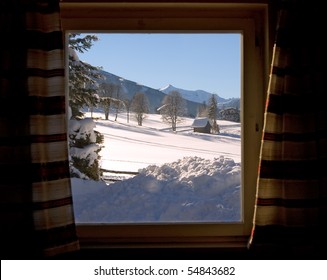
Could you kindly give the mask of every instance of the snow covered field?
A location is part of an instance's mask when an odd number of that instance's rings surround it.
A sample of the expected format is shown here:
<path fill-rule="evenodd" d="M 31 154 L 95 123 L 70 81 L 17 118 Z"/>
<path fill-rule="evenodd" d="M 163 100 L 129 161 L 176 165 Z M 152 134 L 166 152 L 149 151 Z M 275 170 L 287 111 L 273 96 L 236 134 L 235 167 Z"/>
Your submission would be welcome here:
<path fill-rule="evenodd" d="M 223 121 L 219 122 L 222 133 L 219 135 L 214 135 L 194 133 L 191 127 L 193 119 L 187 119 L 178 125 L 177 129 L 177 133 L 173 133 L 168 124 L 162 122 L 160 115 L 149 115 L 141 127 L 136 125 L 134 121 L 130 119 L 130 124 L 126 123 L 126 116 L 119 117 L 118 122 L 102 120 L 96 121 L 96 130 L 100 131 L 104 135 L 106 140 L 105 147 L 101 152 L 102 158 L 102 167 L 106 169 L 123 170 L 127 168 L 130 171 L 134 171 L 152 164 L 162 164 L 183 158 L 185 156 L 198 156 L 212 159 L 222 155 L 233 158 L 236 162 L 240 162 L 240 124 L 231 122 Z"/>
<path fill-rule="evenodd" d="M 172 132 L 168 124 L 162 122 L 160 115 L 148 115 L 141 128 L 131 117 L 127 124 L 126 114 L 120 115 L 115 123 L 113 115 L 106 121 L 101 113 L 92 113 L 96 119 L 96 129 L 104 135 L 105 139 L 104 147 L 101 151 L 101 167 L 106 170 L 140 172 L 135 176 L 112 173 L 103 174 L 111 178 L 126 179 L 109 184 L 72 178 L 75 219 L 77 223 L 94 223 L 185 222 L 232 222 L 239 221 L 241 216 L 240 209 L 241 151 L 240 124 L 226 121 L 218 121 L 221 133 L 217 135 L 194 133 L 191 127 L 193 119 L 185 119 L 182 123 L 178 124 L 176 133 Z M 88 112 L 85 117 L 91 117 Z"/>

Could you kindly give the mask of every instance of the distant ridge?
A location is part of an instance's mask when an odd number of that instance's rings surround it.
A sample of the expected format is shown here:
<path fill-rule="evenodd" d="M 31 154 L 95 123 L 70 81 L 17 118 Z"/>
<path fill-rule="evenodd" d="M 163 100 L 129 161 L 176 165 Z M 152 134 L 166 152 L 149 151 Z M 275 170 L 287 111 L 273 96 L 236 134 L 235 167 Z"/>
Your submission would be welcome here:
<path fill-rule="evenodd" d="M 224 103 L 230 100 L 231 99 L 225 99 L 214 93 L 210 93 L 206 91 L 202 90 L 188 90 L 175 87 L 173 85 L 169 84 L 169 85 L 159 89 L 160 91 L 165 93 L 167 94 L 172 91 L 178 91 L 183 97 L 185 99 L 196 102 L 201 104 L 208 101 L 212 94 L 215 94 L 217 98 L 218 103 Z"/>
<path fill-rule="evenodd" d="M 189 117 L 195 117 L 197 113 L 198 105 L 208 101 L 212 94 L 208 92 L 201 90 L 194 90 L 196 91 L 180 89 L 169 84 L 168 86 L 159 89 L 155 89 L 121 77 L 103 70 L 99 71 L 103 75 L 103 79 L 98 80 L 98 83 L 110 83 L 120 85 L 125 96 L 127 98 L 131 100 L 135 93 L 140 92 L 144 93 L 149 100 L 150 106 L 150 113 L 156 113 L 158 108 L 162 105 L 162 102 L 166 94 L 176 89 L 183 97 L 186 100 L 186 104 Z M 226 107 L 239 107 L 240 100 L 237 98 L 226 99 L 222 98 L 217 95 L 218 105 L 219 108 Z"/>

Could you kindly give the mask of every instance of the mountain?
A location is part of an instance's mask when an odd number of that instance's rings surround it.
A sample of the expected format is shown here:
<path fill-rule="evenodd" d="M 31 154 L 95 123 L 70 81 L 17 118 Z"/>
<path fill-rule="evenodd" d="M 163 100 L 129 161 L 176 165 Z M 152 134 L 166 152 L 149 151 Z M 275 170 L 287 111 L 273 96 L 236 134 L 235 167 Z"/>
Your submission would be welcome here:
<path fill-rule="evenodd" d="M 103 82 L 117 85 L 122 87 L 123 95 L 124 95 L 130 100 L 132 99 L 135 93 L 140 92 L 144 93 L 147 97 L 149 99 L 150 107 L 150 112 L 153 113 L 155 112 L 157 108 L 161 106 L 161 102 L 164 98 L 165 94 L 157 90 L 137 83 L 133 81 L 128 80 L 113 74 L 105 71 L 101 71 L 101 73 L 104 77 L 102 81 L 98 81 L 99 83 Z"/>
<path fill-rule="evenodd" d="M 212 94 L 203 90 L 187 90 L 179 88 L 174 87 L 174 86 L 169 84 L 169 85 L 163 88 L 160 89 L 158 89 L 166 94 L 167 94 L 172 91 L 177 91 L 182 95 L 184 99 L 193 101 L 201 104 L 208 101 Z M 218 103 L 224 102 L 227 100 L 225 99 L 220 97 L 216 94 L 215 94 L 217 97 Z"/>
<path fill-rule="evenodd" d="M 140 92 L 144 93 L 147 97 L 149 101 L 150 105 L 150 113 L 157 113 L 157 109 L 162 105 L 162 102 L 166 94 L 158 89 L 154 89 L 150 87 L 143 85 L 139 84 L 136 82 L 128 80 L 108 72 L 102 70 L 99 72 L 103 75 L 103 79 L 98 81 L 98 83 L 111 83 L 116 85 L 120 85 L 123 91 L 123 93 L 127 98 L 131 100 L 136 92 Z M 195 117 L 199 103 L 191 100 L 186 100 L 186 104 L 188 116 Z"/>
<path fill-rule="evenodd" d="M 174 86 L 169 84 L 168 86 L 158 89 L 166 94 L 167 94 L 172 91 L 177 91 L 182 95 L 184 99 L 196 102 L 201 104 L 204 102 L 208 103 L 209 98 L 215 93 L 210 93 L 206 91 L 202 90 L 187 90 L 179 88 L 174 87 Z M 216 94 L 215 94 L 217 98 L 219 108 L 226 107 L 231 107 L 240 108 L 240 99 L 238 98 L 233 98 L 227 99 L 223 98 Z"/>
<path fill-rule="evenodd" d="M 186 101 L 187 111 L 189 117 L 195 117 L 197 113 L 197 107 L 205 101 L 207 102 L 212 93 L 207 92 L 202 90 L 193 91 L 181 89 L 175 87 L 171 85 L 164 88 L 159 89 L 155 89 L 138 83 L 130 80 L 128 80 L 100 69 L 100 72 L 103 77 L 104 78 L 98 81 L 99 84 L 104 82 L 113 84 L 121 86 L 123 93 L 128 99 L 132 99 L 135 93 L 140 92 L 144 93 L 147 97 L 149 101 L 150 105 L 150 113 L 157 113 L 157 109 L 162 105 L 162 102 L 166 94 L 173 90 L 179 91 Z M 222 98 L 217 95 L 218 105 L 221 108 L 225 103 L 224 107 L 230 107 L 229 103 L 234 100 L 235 104 L 235 100 L 237 105 L 233 104 L 233 107 L 236 107 L 239 103 L 239 99 L 226 99 Z"/>

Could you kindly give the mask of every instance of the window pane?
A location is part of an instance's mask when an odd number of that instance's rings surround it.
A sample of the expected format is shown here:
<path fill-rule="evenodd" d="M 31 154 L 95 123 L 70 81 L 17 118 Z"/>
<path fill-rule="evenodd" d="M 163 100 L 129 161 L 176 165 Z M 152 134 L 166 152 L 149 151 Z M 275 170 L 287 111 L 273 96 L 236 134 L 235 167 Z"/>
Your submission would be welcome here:
<path fill-rule="evenodd" d="M 77 223 L 150 223 L 237 222 L 241 220 L 241 104 L 241 34 L 158 34 L 95 34 L 99 39 L 91 48 L 83 52 L 77 50 L 70 52 L 70 95 L 76 93 L 77 97 L 83 94 L 89 97 L 79 105 L 83 115 L 82 120 L 74 118 L 69 121 L 71 145 L 72 167 L 72 178 L 75 218 Z M 82 64 L 103 68 L 98 71 L 93 69 L 83 70 L 87 80 L 77 79 Z M 99 165 L 95 164 L 97 155 L 100 156 Z M 85 172 L 86 165 L 91 165 L 90 171 Z M 74 38 L 84 38 L 87 34 L 82 34 Z M 96 143 L 102 137 L 104 143 Z M 101 75 L 93 77 L 94 71 Z M 100 168 L 101 174 L 96 176 Z M 77 110 L 72 110 L 75 116 Z"/>

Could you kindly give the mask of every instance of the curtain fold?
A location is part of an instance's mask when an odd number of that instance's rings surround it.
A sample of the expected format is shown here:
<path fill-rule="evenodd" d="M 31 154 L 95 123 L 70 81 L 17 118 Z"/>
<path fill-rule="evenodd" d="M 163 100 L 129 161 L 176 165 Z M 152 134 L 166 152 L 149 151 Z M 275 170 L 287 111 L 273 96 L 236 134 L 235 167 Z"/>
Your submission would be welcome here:
<path fill-rule="evenodd" d="M 1 2 L 0 21 L 1 35 L 2 41 L 0 45 L 1 84 L 0 139 L 0 164 L 1 178 L 0 182 L 1 200 L 1 253 L 4 258 L 34 258 L 49 257 L 79 250 L 79 245 L 76 233 L 73 213 L 68 156 L 65 87 L 65 81 L 63 33 L 61 29 L 59 10 L 59 0 L 6 0 Z"/>
<path fill-rule="evenodd" d="M 293 257 L 309 254 L 316 255 L 319 251 L 326 250 L 327 190 L 326 162 L 327 158 L 327 107 L 323 97 L 326 91 L 325 79 L 326 75 L 326 45 L 324 41 L 323 8 L 319 1 L 305 1 L 288 0 L 280 2 L 276 35 L 271 68 L 261 147 L 255 210 L 252 233 L 249 243 L 249 248 L 258 253 L 275 254 L 282 258 L 287 254 Z"/>

